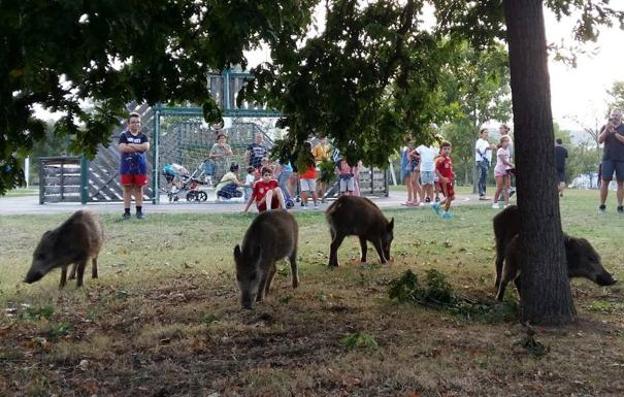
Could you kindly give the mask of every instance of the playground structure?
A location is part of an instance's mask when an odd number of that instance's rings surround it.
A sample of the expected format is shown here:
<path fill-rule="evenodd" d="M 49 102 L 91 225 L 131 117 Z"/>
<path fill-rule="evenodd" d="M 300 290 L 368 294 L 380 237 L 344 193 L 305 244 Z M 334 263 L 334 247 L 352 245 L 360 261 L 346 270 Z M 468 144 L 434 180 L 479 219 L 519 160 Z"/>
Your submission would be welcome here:
<path fill-rule="evenodd" d="M 216 133 L 223 131 L 227 136 L 234 155 L 226 162 L 216 162 L 211 185 L 215 185 L 229 168 L 230 161 L 241 165 L 241 173 L 245 168 L 244 155 L 247 147 L 258 133 L 262 134 L 267 147 L 272 147 L 272 138 L 269 133 L 252 120 L 263 118 L 278 118 L 280 114 L 261 105 L 246 102 L 236 105 L 238 93 L 245 83 L 252 76 L 248 73 L 227 70 L 220 74 L 208 75 L 208 85 L 211 94 L 222 110 L 223 117 L 232 120 L 232 126 L 217 131 L 204 122 L 202 109 L 198 107 L 166 107 L 159 104 L 151 107 L 146 104 L 130 103 L 127 108 L 129 113 L 136 112 L 141 115 L 144 134 L 150 139 L 151 149 L 147 156 L 150 185 L 144 189 L 144 200 L 150 200 L 155 204 L 167 199 L 166 192 L 167 181 L 162 169 L 165 164 L 181 164 L 192 172 L 206 160 L 215 141 Z M 111 134 L 109 146 L 100 145 L 95 158 L 90 161 L 83 157 L 40 158 L 40 203 L 69 201 L 96 202 L 123 201 L 123 189 L 119 182 L 119 172 L 120 154 L 117 147 L 117 141 L 120 133 L 127 128 L 125 119 L 123 124 Z M 362 195 L 388 195 L 388 171 L 363 169 L 359 176 Z M 326 197 L 331 197 L 336 193 L 336 189 L 329 189 Z M 210 190 L 212 186 L 204 185 L 199 190 Z"/>

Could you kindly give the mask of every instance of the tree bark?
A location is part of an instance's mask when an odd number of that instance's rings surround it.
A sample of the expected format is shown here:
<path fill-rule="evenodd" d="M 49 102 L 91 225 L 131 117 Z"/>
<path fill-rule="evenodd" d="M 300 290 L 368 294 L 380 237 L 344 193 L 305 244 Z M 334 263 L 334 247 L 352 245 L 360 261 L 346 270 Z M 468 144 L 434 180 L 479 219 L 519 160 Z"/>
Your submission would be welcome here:
<path fill-rule="evenodd" d="M 554 160 L 554 139 L 545 32 L 542 0 L 504 0 L 510 63 L 512 96 L 514 121 L 518 203 L 521 221 L 520 246 L 523 254 L 521 260 L 521 317 L 523 322 L 547 325 L 564 325 L 574 320 L 575 310 L 570 290 L 560 217 Z"/>

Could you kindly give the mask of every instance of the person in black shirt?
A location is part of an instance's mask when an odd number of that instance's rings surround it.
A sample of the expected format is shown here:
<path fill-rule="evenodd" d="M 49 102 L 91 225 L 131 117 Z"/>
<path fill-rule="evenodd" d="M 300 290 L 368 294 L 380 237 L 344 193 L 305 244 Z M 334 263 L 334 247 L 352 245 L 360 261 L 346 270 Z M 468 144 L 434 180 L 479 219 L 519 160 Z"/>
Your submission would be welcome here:
<path fill-rule="evenodd" d="M 598 140 L 600 144 L 604 144 L 603 158 L 601 164 L 601 176 L 600 201 L 599 211 L 603 212 L 607 209 L 605 204 L 608 193 L 608 187 L 614 173 L 616 174 L 617 188 L 617 213 L 624 214 L 623 200 L 624 198 L 624 125 L 622 122 L 622 111 L 616 110 L 612 112 L 607 124 L 601 130 Z"/>
<path fill-rule="evenodd" d="M 568 158 L 568 154 L 567 150 L 563 147 L 561 139 L 556 139 L 555 150 L 555 164 L 557 176 L 558 188 L 559 193 L 560 197 L 563 197 L 563 191 L 566 185 L 565 167 L 566 159 Z"/>

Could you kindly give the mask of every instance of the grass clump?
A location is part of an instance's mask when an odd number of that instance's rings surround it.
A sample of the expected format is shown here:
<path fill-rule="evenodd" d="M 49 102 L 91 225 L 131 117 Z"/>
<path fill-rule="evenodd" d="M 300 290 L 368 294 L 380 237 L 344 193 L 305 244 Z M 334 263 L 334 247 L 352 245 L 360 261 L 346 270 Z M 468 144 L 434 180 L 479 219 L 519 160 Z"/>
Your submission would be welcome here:
<path fill-rule="evenodd" d="M 340 340 L 340 343 L 348 350 L 362 349 L 369 350 L 376 350 L 379 346 L 374 337 L 365 333 L 361 332 L 355 332 L 347 335 Z"/>
<path fill-rule="evenodd" d="M 460 316 L 468 320 L 490 323 L 494 323 L 514 320 L 516 318 L 517 306 L 516 302 L 505 301 L 501 303 L 490 301 L 485 301 L 457 294 L 449 283 L 445 274 L 435 269 L 426 270 L 424 286 L 420 284 L 417 275 L 410 270 L 405 271 L 400 277 L 391 281 L 388 293 L 392 300 L 402 303 L 413 303 L 438 310 L 444 310 L 451 314 Z"/>

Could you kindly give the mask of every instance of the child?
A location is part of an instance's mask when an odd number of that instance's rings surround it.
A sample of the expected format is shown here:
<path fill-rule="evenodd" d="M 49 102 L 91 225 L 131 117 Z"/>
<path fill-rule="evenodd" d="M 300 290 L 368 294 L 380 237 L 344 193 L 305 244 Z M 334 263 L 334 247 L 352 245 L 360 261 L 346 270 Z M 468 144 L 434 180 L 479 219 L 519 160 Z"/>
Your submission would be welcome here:
<path fill-rule="evenodd" d="M 257 179 L 257 171 L 254 167 L 250 166 L 248 167 L 247 168 L 247 174 L 245 178 L 244 189 L 244 197 L 245 201 L 249 200 L 251 196 L 254 184 Z"/>
<path fill-rule="evenodd" d="M 450 142 L 444 142 L 441 144 L 440 155 L 436 160 L 436 175 L 438 176 L 440 187 L 445 198 L 438 203 L 434 203 L 432 206 L 433 211 L 444 219 L 447 220 L 453 218 L 449 211 L 451 204 L 454 199 L 454 175 L 452 163 L 450 156 L 451 150 L 452 148 Z M 444 211 L 440 214 L 442 205 L 444 205 Z"/>
<path fill-rule="evenodd" d="M 509 136 L 503 135 L 500 139 L 497 152 L 497 162 L 494 171 L 496 182 L 496 192 L 493 199 L 492 208 L 495 209 L 500 209 L 498 201 L 501 193 L 503 193 L 505 207 L 509 206 L 509 200 L 510 194 L 507 186 L 509 185 L 511 176 L 510 171 L 514 166 L 510 161 L 510 153 L 509 149 L 510 141 Z"/>
<path fill-rule="evenodd" d="M 316 180 L 317 176 L 316 165 L 312 151 L 312 147 L 310 142 L 305 142 L 301 160 L 301 165 L 306 167 L 299 172 L 302 206 L 305 210 L 307 208 L 308 198 L 308 194 L 311 194 L 313 199 L 315 209 L 318 209 L 318 198 L 316 188 Z"/>
<path fill-rule="evenodd" d="M 341 195 L 353 195 L 355 188 L 354 175 L 355 177 L 354 169 L 350 166 L 345 158 L 341 158 L 338 162 L 336 169 L 339 178 L 340 192 Z"/>
<path fill-rule="evenodd" d="M 272 209 L 285 208 L 284 196 L 281 190 L 278 186 L 277 180 L 273 178 L 273 174 L 271 169 L 267 167 L 268 168 L 262 168 L 261 173 L 262 177 L 254 184 L 252 194 L 243 211 L 246 212 L 255 200 L 258 212 L 270 211 Z"/>
<path fill-rule="evenodd" d="M 243 183 L 240 182 L 237 175 L 239 168 L 238 164 L 232 163 L 230 166 L 230 170 L 221 178 L 220 182 L 216 185 L 217 194 L 217 198 L 222 198 L 228 200 L 234 197 L 241 197 L 242 195 L 238 188 L 239 186 L 243 186 Z"/>

